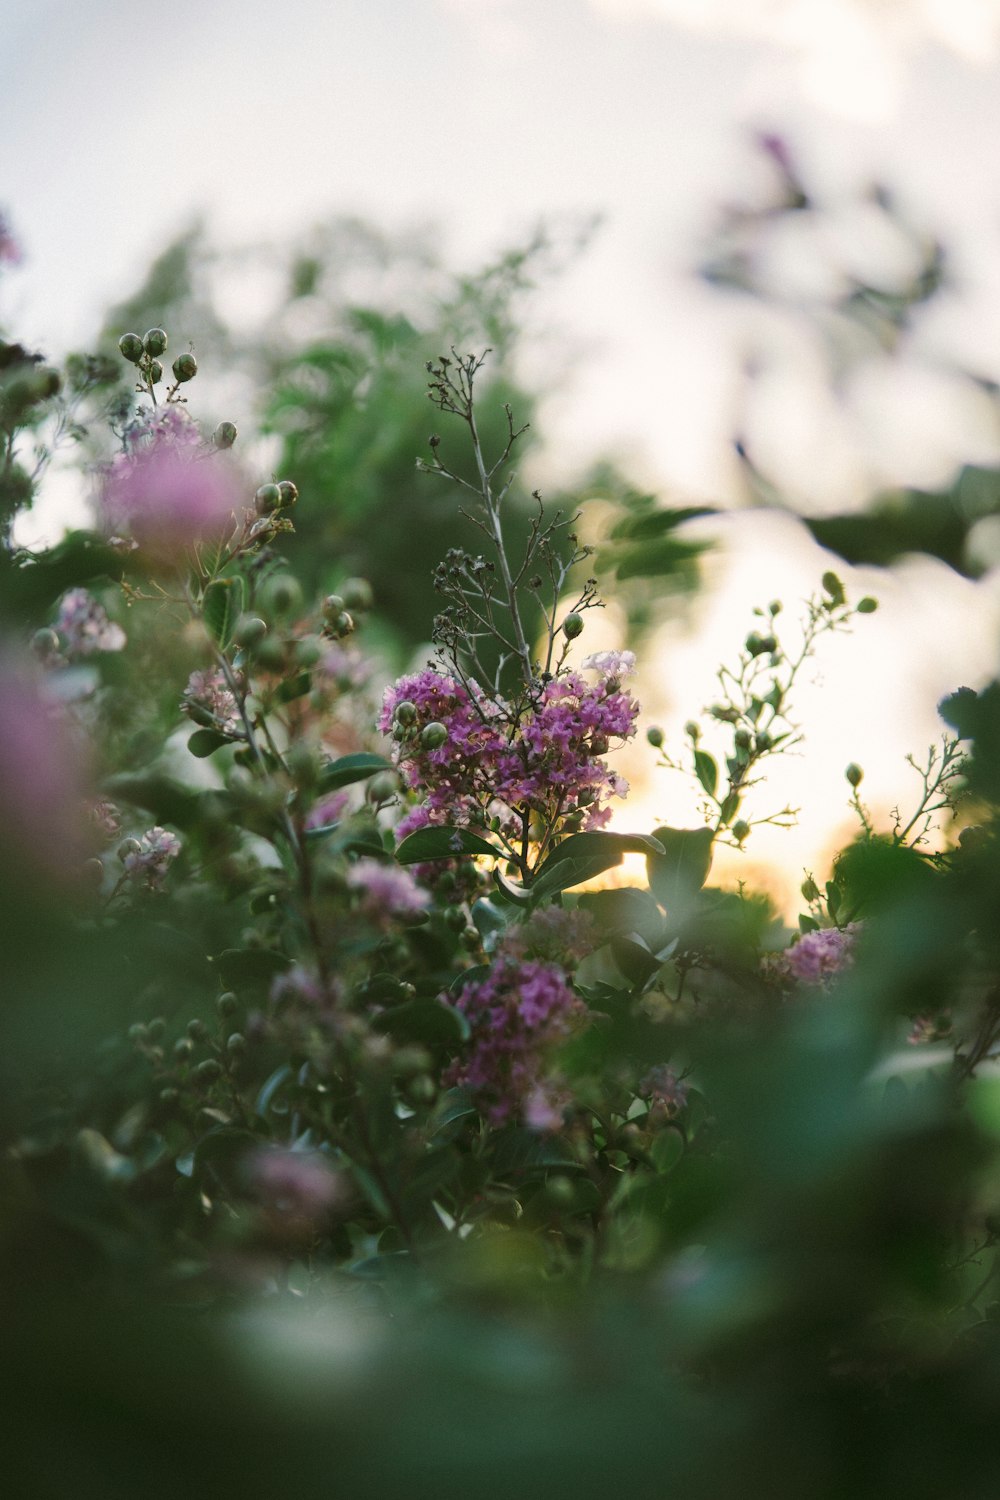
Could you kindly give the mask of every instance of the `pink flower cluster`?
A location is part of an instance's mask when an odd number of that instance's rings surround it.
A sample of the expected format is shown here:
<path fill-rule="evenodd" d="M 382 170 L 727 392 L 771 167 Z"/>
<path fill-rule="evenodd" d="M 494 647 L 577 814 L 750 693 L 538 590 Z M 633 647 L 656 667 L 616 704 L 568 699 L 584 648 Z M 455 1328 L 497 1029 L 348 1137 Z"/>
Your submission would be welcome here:
<path fill-rule="evenodd" d="M 241 725 L 236 698 L 228 686 L 220 669 L 194 671 L 188 679 L 181 705 L 183 711 L 202 723 L 204 713 L 211 716 L 220 732 L 234 734 L 240 730 Z"/>
<path fill-rule="evenodd" d="M 640 1081 L 638 1087 L 639 1096 L 649 1100 L 652 1110 L 659 1108 L 659 1112 L 672 1116 L 679 1112 L 687 1102 L 689 1087 L 669 1065 L 659 1064 L 650 1069 Z"/>
<path fill-rule="evenodd" d="M 111 621 L 102 605 L 86 589 L 78 588 L 66 593 L 61 600 L 54 627 L 62 639 L 65 652 L 69 658 L 82 658 L 98 652 L 118 652 L 126 646 L 127 638 L 121 626 Z"/>
<path fill-rule="evenodd" d="M 814 985 L 826 983 L 853 963 L 854 951 L 861 924 L 853 923 L 842 929 L 822 929 L 804 934 L 782 957 L 782 967 L 788 976 L 803 983 Z"/>
<path fill-rule="evenodd" d="M 638 705 L 621 687 L 619 678 L 597 665 L 598 683 L 589 685 L 578 673 L 566 673 L 541 686 L 520 713 L 504 701 L 432 669 L 402 678 L 386 691 L 378 727 L 396 738 L 395 758 L 409 787 L 426 793 L 424 802 L 399 823 L 400 838 L 420 827 L 442 823 L 480 826 L 497 815 L 506 831 L 520 831 L 522 815 L 538 815 L 548 827 L 557 819 L 580 813 L 580 826 L 600 829 L 611 815 L 603 803 L 610 795 L 626 796 L 628 785 L 603 760 L 613 741 L 622 742 L 634 734 Z M 433 723 L 444 727 L 446 736 L 441 744 L 425 744 L 422 732 Z M 626 653 L 607 653 L 618 662 Z M 396 711 L 408 704 L 404 719 Z"/>
<path fill-rule="evenodd" d="M 181 843 L 176 835 L 156 825 L 138 838 L 130 840 L 123 846 L 122 861 L 126 876 L 135 887 L 149 891 L 162 889 L 169 867 L 180 851 Z"/>
<path fill-rule="evenodd" d="M 502 1125 L 518 1115 L 537 1128 L 552 1128 L 552 1122 L 543 1123 L 543 1103 L 553 1097 L 553 1085 L 548 1066 L 552 1049 L 567 1037 L 587 1011 L 583 1003 L 570 988 L 563 970 L 555 965 L 531 961 L 520 963 L 504 956 L 485 979 L 465 985 L 453 1003 L 469 1022 L 471 1034 L 466 1054 L 445 1075 L 446 1084 L 466 1087 L 477 1099 L 491 1125 Z"/>
<path fill-rule="evenodd" d="M 128 451 L 117 456 L 104 472 L 100 496 L 101 519 L 107 532 L 130 535 L 154 560 L 173 561 L 183 556 L 187 548 L 201 541 L 221 539 L 233 525 L 235 515 L 242 507 L 235 478 L 225 460 L 204 451 L 198 427 L 181 406 L 169 405 L 150 413 L 128 432 Z"/>
<path fill-rule="evenodd" d="M 430 905 L 430 896 L 417 883 L 409 871 L 374 858 L 362 857 L 347 870 L 346 880 L 349 887 L 360 893 L 360 911 L 377 924 L 382 925 L 396 918 L 416 917 Z"/>

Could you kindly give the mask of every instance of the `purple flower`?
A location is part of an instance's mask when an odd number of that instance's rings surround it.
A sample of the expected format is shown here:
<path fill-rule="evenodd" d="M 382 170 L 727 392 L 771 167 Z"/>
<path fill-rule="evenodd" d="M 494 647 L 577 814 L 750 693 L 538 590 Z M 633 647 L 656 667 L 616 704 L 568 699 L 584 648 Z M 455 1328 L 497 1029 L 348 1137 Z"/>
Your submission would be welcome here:
<path fill-rule="evenodd" d="M 232 528 L 242 505 L 235 477 L 225 460 L 202 452 L 198 427 L 182 408 L 172 404 L 152 414 L 130 431 L 129 451 L 116 457 L 105 471 L 100 496 L 102 523 L 109 534 L 129 534 L 155 561 L 168 562 L 181 558 L 189 547 L 203 541 L 222 539 Z"/>
<path fill-rule="evenodd" d="M 100 652 L 118 652 L 126 646 L 127 638 L 121 626 L 111 621 L 102 605 L 86 589 L 78 588 L 67 592 L 61 600 L 54 628 L 63 639 L 65 652 L 69 658 L 81 658 Z"/>
<path fill-rule="evenodd" d="M 638 1087 L 638 1096 L 648 1099 L 652 1107 L 659 1106 L 661 1111 L 671 1115 L 678 1113 L 686 1104 L 689 1092 L 689 1087 L 672 1068 L 664 1064 L 659 1064 L 650 1069 L 640 1081 Z"/>
<path fill-rule="evenodd" d="M 228 686 L 221 669 L 194 671 L 189 677 L 181 704 L 182 710 L 200 722 L 199 712 L 211 715 L 219 732 L 234 735 L 240 731 L 241 723 L 236 698 Z"/>
<path fill-rule="evenodd" d="M 552 1051 L 567 1038 L 586 1013 L 586 1008 L 569 986 L 565 973 L 558 966 L 531 961 L 520 963 L 503 956 L 485 979 L 465 985 L 453 1003 L 469 1022 L 470 1037 L 465 1056 L 452 1065 L 444 1077 L 447 1084 L 464 1086 L 475 1096 L 491 1125 L 502 1125 L 513 1117 L 539 1120 L 543 1112 L 540 1099 L 554 1099 L 550 1065 Z"/>
<path fill-rule="evenodd" d="M 180 852 L 181 846 L 179 838 L 173 833 L 158 826 L 154 826 L 138 838 L 127 840 L 120 851 L 120 855 L 126 876 L 136 889 L 155 891 L 162 889 L 169 867 Z"/>
<path fill-rule="evenodd" d="M 842 929 L 822 929 L 803 934 L 783 956 L 783 967 L 791 978 L 810 985 L 822 985 L 853 964 L 855 948 L 861 924 L 853 923 Z"/>
<path fill-rule="evenodd" d="M 312 1221 L 320 1218 L 346 1197 L 342 1176 L 331 1169 L 320 1154 L 266 1147 L 252 1154 L 245 1167 L 251 1186 L 268 1208 Z"/>
<path fill-rule="evenodd" d="M 351 795 L 349 791 L 341 789 L 329 793 L 321 797 L 314 803 L 307 816 L 304 825 L 307 830 L 324 827 L 334 824 L 339 821 L 351 800 Z"/>
<path fill-rule="evenodd" d="M 73 734 L 64 710 L 45 698 L 26 667 L 0 655 L 0 873 L 20 885 L 38 880 L 63 885 L 73 883 L 93 843 L 84 805 L 86 758 Z"/>
<path fill-rule="evenodd" d="M 386 692 L 378 727 L 396 739 L 395 758 L 409 788 L 423 792 L 424 802 L 405 817 L 396 830 L 400 838 L 422 826 L 445 823 L 482 828 L 495 816 L 506 833 L 517 834 L 530 817 L 550 828 L 573 816 L 577 827 L 600 828 L 611 815 L 603 803 L 612 795 L 624 796 L 628 786 L 602 759 L 614 741 L 624 741 L 634 733 L 638 704 L 620 689 L 618 677 L 604 675 L 597 684 L 588 684 L 576 673 L 566 673 L 539 687 L 525 704 L 514 707 L 501 698 L 489 698 L 475 683 L 465 684 L 432 668 L 401 679 Z M 625 670 L 627 653 L 602 653 L 607 665 Z M 444 727 L 444 738 L 437 729 L 425 742 L 424 731 L 432 725 Z"/>
<path fill-rule="evenodd" d="M 430 905 L 430 895 L 420 888 L 410 872 L 395 865 L 372 858 L 360 858 L 347 871 L 346 880 L 350 888 L 361 893 L 360 908 L 362 913 L 377 923 L 382 924 L 392 919 L 417 916 Z"/>

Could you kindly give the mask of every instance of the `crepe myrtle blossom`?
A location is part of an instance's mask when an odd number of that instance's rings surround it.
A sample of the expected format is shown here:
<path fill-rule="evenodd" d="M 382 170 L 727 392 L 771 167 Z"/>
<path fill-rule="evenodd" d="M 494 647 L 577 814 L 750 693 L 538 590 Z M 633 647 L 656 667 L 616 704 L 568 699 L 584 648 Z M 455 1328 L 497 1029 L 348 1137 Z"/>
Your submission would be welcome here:
<path fill-rule="evenodd" d="M 98 502 L 102 524 L 109 534 L 130 536 L 153 559 L 163 562 L 179 561 L 190 546 L 207 540 L 221 540 L 233 526 L 236 513 L 243 508 L 236 477 L 226 460 L 204 451 L 198 426 L 182 407 L 171 405 L 150 413 L 128 430 L 127 448 L 104 469 Z"/>
<path fill-rule="evenodd" d="M 402 919 L 418 916 L 430 905 L 430 895 L 420 888 L 410 872 L 395 865 L 373 858 L 364 857 L 357 860 L 346 872 L 346 884 L 360 895 L 359 909 L 366 916 L 379 923 L 395 918 Z"/>
<path fill-rule="evenodd" d="M 0 849 L 0 882 L 15 881 L 18 891 L 37 884 L 65 886 L 74 882 L 95 841 L 84 798 L 86 790 L 86 746 L 82 746 L 64 709 L 48 698 L 26 663 L 0 652 Z"/>
<path fill-rule="evenodd" d="M 105 609 L 86 589 L 78 588 L 67 592 L 61 600 L 54 626 L 62 640 L 65 653 L 70 659 L 81 658 L 100 652 L 118 652 L 125 648 L 127 637 L 121 626 L 110 620 Z"/>
<path fill-rule="evenodd" d="M 328 1165 L 319 1153 L 288 1150 L 275 1147 L 266 1147 L 253 1152 L 245 1164 L 246 1176 L 252 1189 L 265 1205 L 280 1212 L 311 1220 L 319 1219 L 345 1198 L 344 1179 Z"/>
<path fill-rule="evenodd" d="M 842 929 L 822 929 L 804 934 L 776 961 L 779 974 L 808 985 L 824 985 L 853 964 L 855 947 L 861 928 L 861 923 L 852 923 Z"/>
<path fill-rule="evenodd" d="M 139 837 L 127 839 L 118 851 L 127 878 L 138 890 L 155 891 L 162 889 L 169 867 L 180 852 L 181 842 L 175 834 L 158 826 L 154 826 Z"/>
<path fill-rule="evenodd" d="M 187 683 L 181 705 L 182 711 L 197 722 L 204 724 L 208 718 L 222 733 L 235 734 L 240 730 L 241 724 L 236 698 L 228 686 L 221 670 L 212 669 L 192 672 Z"/>
<path fill-rule="evenodd" d="M 639 1082 L 638 1089 L 639 1096 L 649 1101 L 651 1110 L 671 1116 L 683 1109 L 688 1099 L 689 1087 L 672 1068 L 664 1064 L 659 1064 L 650 1069 Z"/>
<path fill-rule="evenodd" d="M 541 1101 L 554 1099 L 550 1064 L 552 1051 L 581 1023 L 587 1008 L 571 989 L 564 972 L 558 965 L 502 957 L 483 980 L 467 983 L 452 1002 L 469 1022 L 470 1036 L 464 1055 L 445 1073 L 445 1084 L 463 1086 L 473 1095 L 490 1124 L 500 1126 L 517 1117 L 539 1128 L 551 1128 L 555 1103 L 547 1115 Z"/>
<path fill-rule="evenodd" d="M 519 831 L 525 815 L 535 815 L 549 827 L 558 818 L 579 817 L 577 827 L 600 828 L 610 819 L 607 798 L 627 795 L 628 785 L 603 759 L 613 742 L 623 742 L 634 734 L 638 705 L 600 665 L 601 679 L 593 685 L 571 671 L 540 685 L 519 712 L 503 699 L 489 697 L 473 682 L 467 684 L 431 668 L 402 678 L 386 691 L 379 720 L 379 729 L 395 738 L 394 758 L 409 788 L 424 792 L 424 801 L 401 821 L 396 833 L 402 837 L 420 827 L 436 824 L 479 825 L 496 815 L 505 831 Z M 601 653 L 618 659 L 627 653 Z"/>

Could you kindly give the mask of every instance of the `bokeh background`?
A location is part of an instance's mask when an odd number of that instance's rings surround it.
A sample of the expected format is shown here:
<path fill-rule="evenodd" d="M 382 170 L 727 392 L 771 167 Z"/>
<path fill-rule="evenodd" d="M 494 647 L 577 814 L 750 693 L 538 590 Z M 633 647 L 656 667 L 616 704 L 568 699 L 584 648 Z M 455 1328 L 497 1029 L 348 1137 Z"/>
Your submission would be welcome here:
<path fill-rule="evenodd" d="M 715 508 L 683 534 L 715 543 L 700 562 L 709 587 L 691 602 L 672 571 L 646 579 L 641 687 L 646 714 L 676 743 L 682 723 L 711 700 L 716 664 L 739 650 L 752 606 L 808 594 L 832 563 L 852 593 L 876 593 L 882 607 L 847 640 L 827 642 L 799 697 L 809 743 L 773 777 L 773 802 L 802 808 L 796 831 L 758 830 L 729 873 L 767 879 L 787 910 L 805 867 L 820 870 L 849 827 L 844 763 L 862 761 L 867 799 L 880 819 L 909 793 L 904 756 L 936 738 L 935 702 L 962 682 L 979 688 L 997 668 L 1000 585 L 995 471 L 1000 463 L 1000 182 L 1000 5 L 994 0 L 290 0 L 181 0 L 154 10 L 112 0 L 0 0 L 0 195 L 15 228 L 23 262 L 4 282 L 0 321 L 54 357 L 122 331 L 128 310 L 183 309 L 170 328 L 203 356 L 212 403 L 249 433 L 261 417 L 261 380 L 281 368 L 276 351 L 305 348 L 339 299 L 411 320 L 383 334 L 417 390 L 435 319 L 418 306 L 460 305 L 502 284 L 502 372 L 529 395 L 535 442 L 523 460 L 526 488 L 589 497 L 585 523 L 599 537 L 633 487 L 665 505 Z M 959 531 L 883 568 L 852 569 L 822 550 L 805 521 L 864 514 L 880 496 L 901 504 L 916 492 L 959 504 Z M 624 823 L 697 822 L 695 794 L 638 745 L 625 768 L 637 789 Z M 48 541 L 84 514 L 87 485 L 77 469 L 56 468 L 21 537 Z M 587 645 L 619 642 L 637 595 L 610 586 L 608 612 Z M 427 588 L 422 560 L 395 560 L 390 589 L 413 597 Z M 262 470 L 295 446 L 271 410 L 271 434 L 252 451 Z M 327 281 L 288 292 L 289 264 L 301 275 L 311 252 Z M 376 433 L 350 427 L 357 482 Z M 353 495 L 309 493 L 304 504 L 349 511 Z M 399 483 L 398 535 L 406 536 L 410 496 Z"/>

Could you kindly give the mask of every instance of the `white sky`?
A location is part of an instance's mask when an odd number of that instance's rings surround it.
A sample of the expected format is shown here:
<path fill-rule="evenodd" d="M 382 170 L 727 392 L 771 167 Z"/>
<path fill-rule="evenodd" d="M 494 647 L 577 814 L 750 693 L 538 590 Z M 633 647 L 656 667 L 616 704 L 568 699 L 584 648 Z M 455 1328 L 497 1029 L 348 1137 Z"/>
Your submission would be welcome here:
<path fill-rule="evenodd" d="M 858 500 L 878 481 L 939 484 L 961 458 L 1000 459 L 994 414 L 964 399 L 930 367 L 938 355 L 1000 375 L 1000 0 L 283 0 L 178 0 L 156 9 L 118 0 L 0 0 L 0 193 L 28 257 L 0 293 L 0 318 L 54 353 L 87 340 L 104 306 L 131 288 L 155 251 L 198 209 L 223 243 L 283 234 L 341 211 L 395 227 L 440 220 L 454 260 L 468 265 L 547 214 L 601 212 L 605 225 L 587 256 L 544 296 L 541 318 L 563 328 L 579 351 L 569 384 L 550 402 L 548 470 L 564 479 L 609 448 L 669 498 L 734 498 L 738 486 L 729 440 L 747 323 L 736 307 L 689 276 L 696 244 L 719 204 L 748 194 L 759 169 L 746 144 L 750 128 L 784 131 L 829 207 L 827 242 L 802 245 L 801 265 L 866 252 L 865 229 L 851 214 L 854 190 L 876 176 L 894 185 L 916 221 L 927 221 L 955 250 L 960 289 L 929 319 L 900 370 L 862 387 L 845 410 L 832 407 L 809 366 L 789 361 L 786 334 L 773 335 L 774 373 L 758 392 L 762 433 L 806 503 L 819 510 Z M 865 762 L 874 803 L 888 807 L 902 791 L 901 755 L 934 735 L 933 701 L 958 680 L 981 683 L 997 662 L 997 587 L 970 588 L 943 570 L 924 567 L 877 586 L 887 608 L 865 625 L 857 653 L 831 642 L 806 785 L 792 800 L 811 801 L 792 860 L 818 863 L 843 801 L 839 770 L 848 758 Z M 715 563 L 720 589 L 693 645 L 674 632 L 654 675 L 665 685 L 653 715 L 680 723 L 709 698 L 721 627 L 735 647 L 743 635 L 732 610 L 812 587 L 825 561 L 796 531 L 746 517 L 732 522 L 730 564 Z"/>

